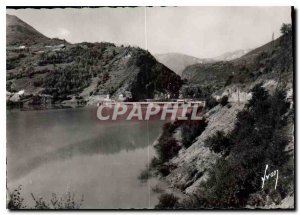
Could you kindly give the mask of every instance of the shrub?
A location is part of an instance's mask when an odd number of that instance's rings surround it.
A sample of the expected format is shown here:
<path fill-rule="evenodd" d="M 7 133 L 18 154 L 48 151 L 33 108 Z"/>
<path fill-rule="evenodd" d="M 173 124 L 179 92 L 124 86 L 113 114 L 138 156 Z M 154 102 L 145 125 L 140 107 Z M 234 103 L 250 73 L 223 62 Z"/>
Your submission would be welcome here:
<path fill-rule="evenodd" d="M 177 120 L 173 121 L 175 122 L 168 122 L 163 125 L 163 135 L 161 136 L 169 136 L 173 134 L 176 129 L 180 126 L 181 122 Z"/>
<path fill-rule="evenodd" d="M 63 68 L 58 67 L 52 72 L 45 76 L 42 83 L 42 87 L 45 88 L 44 92 L 42 93 L 49 94 L 53 96 L 54 96 L 54 94 L 61 99 L 65 98 L 66 97 L 71 94 L 77 94 L 79 93 L 90 84 L 92 75 L 84 68 L 72 64 L 67 66 Z"/>
<path fill-rule="evenodd" d="M 217 153 L 221 153 L 224 155 L 228 155 L 232 146 L 232 142 L 230 142 L 230 138 L 228 138 L 222 131 L 218 131 L 212 136 L 208 137 L 205 141 L 204 145 L 214 152 Z"/>
<path fill-rule="evenodd" d="M 145 169 L 141 171 L 140 176 L 139 174 L 138 179 L 142 181 L 142 182 L 146 182 L 151 176 L 151 173 L 148 167 L 145 168 Z"/>
<path fill-rule="evenodd" d="M 21 185 L 11 193 L 9 193 L 9 199 L 7 207 L 12 210 L 27 209 L 80 209 L 84 200 L 83 197 L 79 201 L 75 199 L 75 194 L 68 192 L 59 197 L 54 193 L 52 193 L 52 196 L 50 200 L 46 200 L 42 197 L 37 198 L 31 193 L 34 202 L 34 206 L 32 207 L 29 206 L 24 203 L 24 198 L 21 197 L 21 193 L 22 187 Z"/>
<path fill-rule="evenodd" d="M 178 152 L 180 149 L 181 148 L 177 141 L 172 137 L 165 137 L 159 139 L 159 142 L 155 147 L 156 150 L 160 160 L 163 162 L 167 162 L 168 161 L 172 158 L 178 154 Z"/>
<path fill-rule="evenodd" d="M 268 164 L 271 169 L 279 169 L 284 174 L 288 157 L 285 148 L 288 143 L 286 133 L 282 131 L 285 119 L 284 115 L 288 109 L 283 91 L 279 90 L 272 96 L 260 85 L 253 87 L 253 95 L 246 109 L 237 115 L 237 121 L 234 129 L 228 137 L 218 131 L 213 137 L 207 139 L 205 144 L 214 151 L 229 154 L 228 159 L 220 158 L 217 162 L 210 174 L 209 178 L 205 185 L 206 188 L 205 197 L 209 205 L 213 207 L 229 208 L 232 207 L 244 207 L 246 204 L 250 195 L 261 189 L 261 178 L 264 174 L 264 165 Z M 282 187 L 271 195 L 276 201 L 286 194 L 286 188 Z M 287 171 L 283 177 L 288 177 Z M 266 191 L 271 189 L 266 186 Z M 249 202 L 255 202 L 252 198 Z M 280 194 L 276 193 L 280 190 Z"/>
<path fill-rule="evenodd" d="M 228 96 L 223 96 L 220 101 L 220 103 L 223 107 L 228 104 Z"/>
<path fill-rule="evenodd" d="M 187 148 L 192 144 L 196 137 L 198 137 L 205 129 L 207 125 L 207 123 L 204 118 L 203 120 L 192 120 L 184 121 L 181 127 L 182 141 L 183 145 Z"/>
<path fill-rule="evenodd" d="M 7 208 L 12 210 L 25 209 L 26 207 L 26 205 L 24 205 L 24 198 L 21 197 L 21 193 L 22 187 L 23 186 L 19 185 L 20 186 L 11 193 L 9 193 L 9 199 L 8 203 Z"/>
<path fill-rule="evenodd" d="M 56 197 L 58 196 L 54 193 L 53 193 L 51 198 L 50 201 L 46 201 L 43 197 L 38 198 L 38 200 L 32 193 L 31 195 L 35 203 L 34 209 L 80 209 L 81 205 L 82 207 L 83 199 L 83 195 L 80 201 L 77 201 L 75 198 L 75 194 L 70 194 L 72 193 L 68 192 L 67 193 L 62 195 L 61 197 Z"/>
<path fill-rule="evenodd" d="M 32 97 L 31 100 L 30 105 L 41 105 L 42 103 L 42 97 L 38 95 L 36 95 Z"/>
<path fill-rule="evenodd" d="M 247 191 L 246 193 L 247 188 L 241 183 L 240 178 L 242 178 L 243 173 L 238 165 L 236 166 L 231 163 L 227 160 L 220 158 L 216 163 L 214 167 L 210 170 L 209 175 L 209 180 L 203 185 L 205 190 L 200 197 L 201 199 L 205 198 L 205 204 L 205 208 L 229 208 L 233 207 L 236 208 L 240 208 L 244 206 L 247 200 L 248 196 Z"/>
<path fill-rule="evenodd" d="M 213 151 L 227 156 L 226 158 L 223 156 L 218 159 L 212 168 L 210 168 L 208 180 L 202 184 L 196 192 L 196 196 L 191 196 L 185 201 L 180 204 L 179 208 L 243 208 L 247 205 L 255 205 L 264 206 L 266 196 L 277 205 L 286 196 L 288 192 L 293 192 L 291 185 L 293 172 L 291 167 L 285 163 L 289 160 L 286 153 L 285 148 L 288 143 L 288 139 L 283 129 L 285 129 L 286 113 L 288 109 L 288 105 L 285 99 L 285 94 L 282 90 L 278 90 L 272 96 L 260 85 L 256 85 L 252 91 L 252 98 L 249 102 L 245 110 L 241 111 L 237 116 L 237 120 L 233 130 L 227 137 L 223 132 L 219 132 L 205 140 L 205 145 Z M 264 164 L 268 164 L 271 170 L 279 169 L 285 182 L 279 182 L 276 190 L 274 190 L 274 184 L 267 183 L 263 190 L 261 188 L 261 178 L 264 174 Z"/>
<path fill-rule="evenodd" d="M 12 108 L 10 109 L 17 108 L 22 108 L 23 106 L 23 102 L 16 102 L 8 100 L 6 103 L 7 108 Z"/>
<path fill-rule="evenodd" d="M 37 80 L 33 82 L 33 86 L 36 87 L 41 87 L 42 85 L 42 81 L 41 80 Z"/>
<path fill-rule="evenodd" d="M 167 194 L 162 194 L 159 198 L 159 202 L 155 207 L 155 209 L 174 209 L 178 208 L 179 204 L 178 199 L 178 197 L 177 197 L 172 194 L 171 194 L 165 193 Z"/>
<path fill-rule="evenodd" d="M 170 171 L 169 166 L 165 165 L 162 165 L 158 167 L 158 172 L 164 177 L 165 177 L 170 174 Z"/>
<path fill-rule="evenodd" d="M 7 81 L 6 84 L 6 90 L 9 92 L 16 92 L 16 91 L 13 87 L 13 82 Z"/>
<path fill-rule="evenodd" d="M 165 124 L 164 123 L 162 135 L 160 137 L 157 144 L 154 147 L 158 156 L 157 160 L 155 160 L 156 164 L 161 164 L 168 161 L 169 160 L 175 156 L 176 156 L 181 147 L 177 141 L 172 137 L 175 130 L 181 123 L 181 122 L 176 120 L 175 122 L 169 122 Z"/>
<path fill-rule="evenodd" d="M 218 103 L 216 99 L 214 97 L 210 96 L 207 100 L 206 102 L 206 106 L 209 110 L 210 109 L 216 106 L 217 104 L 218 106 Z"/>
<path fill-rule="evenodd" d="M 152 187 L 152 191 L 156 193 L 162 193 L 163 191 L 163 189 L 158 185 L 154 185 L 156 186 Z"/>
<path fill-rule="evenodd" d="M 162 164 L 161 160 L 156 157 L 153 157 L 150 163 L 150 168 L 152 169 L 158 167 L 159 165 L 163 165 Z"/>

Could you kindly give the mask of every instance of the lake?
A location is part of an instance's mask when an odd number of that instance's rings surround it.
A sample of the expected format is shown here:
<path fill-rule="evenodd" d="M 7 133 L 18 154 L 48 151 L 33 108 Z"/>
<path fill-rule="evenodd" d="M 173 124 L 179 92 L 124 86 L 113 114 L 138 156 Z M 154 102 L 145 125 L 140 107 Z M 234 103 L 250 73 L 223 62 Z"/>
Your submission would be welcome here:
<path fill-rule="evenodd" d="M 75 194 L 76 199 L 80 200 L 82 195 L 84 196 L 82 208 L 99 209 L 138 208 L 153 208 L 157 201 L 157 194 L 150 189 L 155 183 L 155 178 L 143 183 L 138 179 L 139 173 L 143 170 L 154 155 L 152 144 L 158 137 L 164 122 L 159 120 L 143 121 L 100 121 L 97 117 L 97 107 L 86 107 L 82 108 L 55 109 L 32 111 L 7 110 L 7 186 L 10 191 L 22 185 L 22 195 L 29 206 L 33 204 L 30 192 L 49 201 L 53 192 L 60 195 L 69 191 Z"/>

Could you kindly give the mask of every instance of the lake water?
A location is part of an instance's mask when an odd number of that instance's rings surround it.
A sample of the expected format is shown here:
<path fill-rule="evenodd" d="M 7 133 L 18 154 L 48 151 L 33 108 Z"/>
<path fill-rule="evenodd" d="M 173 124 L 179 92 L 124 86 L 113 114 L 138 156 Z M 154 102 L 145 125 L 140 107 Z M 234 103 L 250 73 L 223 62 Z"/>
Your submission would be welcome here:
<path fill-rule="evenodd" d="M 144 169 L 154 153 L 152 145 L 159 135 L 164 122 L 156 120 L 148 121 L 123 121 L 115 122 L 99 121 L 96 114 L 97 108 L 58 109 L 31 111 L 7 110 L 7 184 L 9 191 L 22 185 L 22 195 L 28 205 L 33 204 L 30 192 L 37 196 L 41 196 L 45 199 L 50 199 L 53 192 L 60 195 L 69 191 L 75 194 L 78 201 L 84 196 L 82 208 L 103 209 L 128 208 L 152 208 L 157 202 L 157 195 L 151 189 L 155 182 L 154 178 L 143 184 L 138 178 L 140 172 Z"/>

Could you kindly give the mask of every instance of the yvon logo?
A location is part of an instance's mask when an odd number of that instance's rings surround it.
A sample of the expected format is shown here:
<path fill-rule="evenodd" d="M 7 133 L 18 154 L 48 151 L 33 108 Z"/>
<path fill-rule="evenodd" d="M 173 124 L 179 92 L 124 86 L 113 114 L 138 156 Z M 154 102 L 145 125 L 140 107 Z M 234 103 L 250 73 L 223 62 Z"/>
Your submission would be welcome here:
<path fill-rule="evenodd" d="M 278 180 L 279 171 L 277 170 L 272 171 L 271 173 L 267 174 L 268 166 L 269 168 L 268 163 L 265 168 L 264 177 L 261 177 L 262 181 L 262 188 L 263 190 L 266 181 L 272 178 L 275 178 L 275 191 L 277 186 Z"/>

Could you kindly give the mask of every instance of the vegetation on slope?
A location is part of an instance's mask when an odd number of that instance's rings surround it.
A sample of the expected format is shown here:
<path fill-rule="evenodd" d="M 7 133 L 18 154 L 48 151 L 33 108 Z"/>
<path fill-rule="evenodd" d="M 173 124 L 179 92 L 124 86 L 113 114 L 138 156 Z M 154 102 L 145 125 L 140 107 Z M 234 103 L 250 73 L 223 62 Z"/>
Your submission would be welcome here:
<path fill-rule="evenodd" d="M 164 177 L 168 175 L 172 167 L 168 166 L 168 161 L 170 161 L 173 157 L 177 156 L 178 153 L 181 148 L 187 148 L 192 144 L 196 137 L 198 137 L 204 130 L 207 125 L 206 119 L 198 120 L 193 120 L 189 119 L 187 120 L 177 120 L 174 122 L 169 122 L 164 125 L 162 134 L 160 136 L 157 143 L 154 147 L 155 148 L 157 157 L 153 158 L 150 165 L 151 169 L 158 174 Z M 173 137 L 174 133 L 179 129 L 181 131 L 182 141 L 180 142 Z"/>
<path fill-rule="evenodd" d="M 291 24 L 283 24 L 281 30 L 282 36 L 275 40 L 270 42 L 263 46 L 258 48 L 239 58 L 231 61 L 227 61 L 203 64 L 197 64 L 189 66 L 183 71 L 182 76 L 186 84 L 183 86 L 185 94 L 199 96 L 199 90 L 200 88 L 202 98 L 207 99 L 207 95 L 208 95 L 229 85 L 234 84 L 246 85 L 260 79 L 262 80 L 267 79 L 274 79 L 283 82 L 290 80 L 293 73 L 293 67 L 292 28 Z"/>
<path fill-rule="evenodd" d="M 219 85 L 220 89 L 227 85 L 237 83 L 249 85 L 255 81 L 261 80 L 276 79 L 279 83 L 276 88 L 274 94 L 269 94 L 262 84 L 256 85 L 252 90 L 252 96 L 245 109 L 238 114 L 234 130 L 226 135 L 222 132 L 216 132 L 205 141 L 205 146 L 215 153 L 220 155 L 215 164 L 210 168 L 207 180 L 202 181 L 189 197 L 175 203 L 171 200 L 171 205 L 176 205 L 176 208 L 183 209 L 216 208 L 227 208 L 264 207 L 270 203 L 279 204 L 281 200 L 294 193 L 294 175 L 293 156 L 286 149 L 290 142 L 287 132 L 287 121 L 293 121 L 293 111 L 287 101 L 285 84 L 293 82 L 292 30 L 290 25 L 284 24 L 281 29 L 283 36 L 275 41 L 255 50 L 235 61 L 224 63 L 195 66 L 201 69 L 192 74 L 196 75 L 190 81 L 190 86 L 210 87 L 211 83 L 215 86 Z M 267 164 L 268 166 L 268 174 L 275 170 L 279 170 L 279 177 L 276 189 L 274 187 L 275 182 L 274 177 L 266 181 L 262 190 L 262 178 Z M 212 73 L 207 82 L 191 84 L 194 80 L 204 81 L 206 73 Z M 170 208 L 169 204 L 165 200 L 158 203 L 160 208 Z M 223 78 L 221 74 L 223 65 L 229 76 Z M 226 105 L 229 98 L 222 98 L 220 104 Z M 216 106 L 217 100 L 209 102 L 211 107 Z M 170 173 L 172 169 L 165 170 Z M 189 94 L 198 93 L 194 91 Z M 233 72 L 231 76 L 229 71 Z"/>
<path fill-rule="evenodd" d="M 34 204 L 33 206 L 29 206 L 24 200 L 24 199 L 21 194 L 22 190 L 21 184 L 18 188 L 9 193 L 9 199 L 8 203 L 7 208 L 11 210 L 32 209 L 42 210 L 57 209 L 80 209 L 84 200 L 83 199 L 83 195 L 80 201 L 75 198 L 75 195 L 68 192 L 59 197 L 56 193 L 52 193 L 52 196 L 49 201 L 42 197 L 37 198 L 32 192 L 31 196 L 33 200 Z"/>
<path fill-rule="evenodd" d="M 47 38 L 29 25 L 18 18 L 14 16 L 7 15 L 7 36 L 8 40 L 7 47 L 7 91 L 12 92 L 16 92 L 22 90 L 31 95 L 38 95 L 45 94 L 53 96 L 52 102 L 59 102 L 76 97 L 83 96 L 85 100 L 92 95 L 105 95 L 110 94 L 111 97 L 117 97 L 121 94 L 128 95 L 128 99 L 135 101 L 148 98 L 163 97 L 168 94 L 172 98 L 178 97 L 179 90 L 182 84 L 180 77 L 165 66 L 160 63 L 147 51 L 137 47 L 133 47 L 115 46 L 114 44 L 105 42 L 97 43 L 90 43 L 70 44 L 63 40 L 53 39 Z M 82 96 L 81 94 L 85 89 L 89 89 Z"/>
<path fill-rule="evenodd" d="M 226 136 L 220 132 L 207 139 L 205 144 L 213 151 L 222 155 L 211 169 L 209 175 L 209 179 L 198 188 L 197 194 L 182 202 L 178 207 L 187 209 L 194 208 L 244 208 L 249 204 L 253 204 L 250 206 L 264 206 L 267 194 L 271 198 L 279 201 L 284 198 L 294 190 L 289 185 L 293 179 L 293 166 L 287 165 L 288 155 L 285 149 L 288 143 L 287 134 L 283 131 L 286 124 L 287 118 L 291 117 L 292 111 L 288 111 L 289 104 L 286 101 L 286 96 L 284 91 L 278 89 L 274 95 L 270 95 L 261 85 L 256 85 L 253 90 L 253 96 L 246 108 L 238 114 L 234 130 Z M 261 178 L 264 174 L 266 163 L 271 171 L 279 169 L 280 175 L 276 191 L 274 187 L 275 180 L 270 180 L 266 182 L 266 186 L 262 189 L 262 182 Z M 250 195 L 256 193 L 259 197 Z"/>
<path fill-rule="evenodd" d="M 153 56 L 148 52 L 139 48 L 127 47 L 117 47 L 113 44 L 107 43 L 82 43 L 84 44 L 69 45 L 56 51 L 50 50 L 40 53 L 19 53 L 17 54 L 13 51 L 8 52 L 7 65 L 8 70 L 7 79 L 10 84 L 8 90 L 18 91 L 24 87 L 18 83 L 28 82 L 25 86 L 25 90 L 33 91 L 38 89 L 42 89 L 42 93 L 54 96 L 54 100 L 64 100 L 74 95 L 78 95 L 91 84 L 93 79 L 97 81 L 95 88 L 90 91 L 90 95 L 99 94 L 109 94 L 112 96 L 118 96 L 118 94 L 128 91 L 132 94 L 132 100 L 139 100 L 147 98 L 151 98 L 165 94 L 170 94 L 171 97 L 177 97 L 181 83 L 181 78 L 163 65 L 157 62 Z"/>

